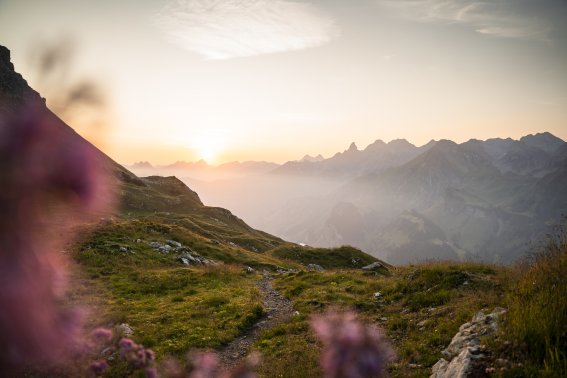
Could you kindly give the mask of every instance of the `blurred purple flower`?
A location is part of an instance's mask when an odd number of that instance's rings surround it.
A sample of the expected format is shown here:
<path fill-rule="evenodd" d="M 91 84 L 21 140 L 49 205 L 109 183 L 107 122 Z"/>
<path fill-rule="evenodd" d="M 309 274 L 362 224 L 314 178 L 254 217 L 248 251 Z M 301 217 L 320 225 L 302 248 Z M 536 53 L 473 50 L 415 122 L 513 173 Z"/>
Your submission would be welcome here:
<path fill-rule="evenodd" d="M 97 377 L 102 375 L 108 368 L 109 367 L 106 361 L 104 360 L 99 360 L 101 361 L 96 361 L 91 364 L 89 368 L 90 373 Z"/>
<path fill-rule="evenodd" d="M 147 368 L 144 372 L 147 378 L 157 378 L 158 376 L 157 370 L 154 368 Z"/>
<path fill-rule="evenodd" d="M 155 356 L 154 352 L 152 350 L 144 348 L 144 346 L 140 344 L 136 344 L 133 340 L 126 338 L 122 338 L 119 342 L 120 355 L 123 360 L 127 361 L 130 366 L 134 369 L 146 369 L 151 368 L 154 362 Z"/>
<path fill-rule="evenodd" d="M 99 327 L 92 331 L 91 335 L 93 340 L 97 343 L 100 344 L 108 343 L 112 340 L 113 334 L 111 330 L 107 328 Z"/>
<path fill-rule="evenodd" d="M 188 377 L 191 378 L 212 378 L 218 376 L 220 366 L 218 357 L 215 353 L 207 352 L 191 353 L 189 357 L 191 368 Z"/>
<path fill-rule="evenodd" d="M 363 325 L 354 313 L 346 313 L 330 312 L 324 315 L 314 317 L 311 323 L 314 330 L 323 343 L 323 349 L 321 357 L 321 364 L 325 378 L 352 378 L 385 377 L 387 364 L 394 359 L 394 355 L 392 349 L 379 329 L 372 325 Z"/>
<path fill-rule="evenodd" d="M 0 349 L 0 375 L 7 375 L 26 364 L 41 362 L 55 363 L 63 362 L 77 346 L 84 344 L 80 340 L 81 319 L 80 311 L 60 307 L 60 299 L 66 288 L 66 262 L 61 250 L 67 247 L 72 240 L 75 226 L 95 215 L 99 216 L 110 209 L 112 191 L 98 151 L 76 134 L 47 109 L 37 94 L 31 90 L 19 75 L 14 72 L 4 47 L 0 64 L 0 215 Z"/>

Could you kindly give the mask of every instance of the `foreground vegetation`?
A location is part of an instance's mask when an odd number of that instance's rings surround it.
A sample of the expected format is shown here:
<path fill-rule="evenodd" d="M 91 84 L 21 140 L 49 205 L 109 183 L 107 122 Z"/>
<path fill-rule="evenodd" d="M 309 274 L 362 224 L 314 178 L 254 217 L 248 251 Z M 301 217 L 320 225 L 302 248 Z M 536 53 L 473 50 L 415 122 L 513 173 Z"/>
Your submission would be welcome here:
<path fill-rule="evenodd" d="M 309 377 L 321 375 L 318 361 L 321 347 L 310 328 L 310 318 L 329 309 L 354 310 L 364 321 L 380 325 L 398 356 L 389 369 L 393 377 L 427 377 L 460 326 L 480 310 L 489 311 L 499 306 L 508 309 L 497 338 L 483 340 L 489 351 L 483 363 L 492 376 L 566 376 L 567 252 L 565 238 L 554 239 L 542 252 L 514 269 L 475 263 L 431 262 L 394 268 L 381 262 L 377 269 L 369 271 L 360 268 L 377 260 L 352 247 L 325 249 L 298 246 L 262 233 L 250 231 L 229 213 L 201 209 L 190 216 L 170 213 L 131 214 L 101 222 L 94 232 L 86 233 L 73 255 L 81 269 L 80 278 L 89 290 L 74 290 L 75 302 L 92 303 L 96 313 L 89 325 L 113 327 L 126 322 L 134 331 L 133 340 L 156 351 L 159 362 L 169 355 L 184 360 L 187 351 L 195 348 L 220 349 L 263 317 L 265 312 L 256 284 L 267 271 L 273 278 L 273 287 L 292 301 L 296 313 L 291 319 L 265 331 L 251 349 L 262 353 L 264 362 L 259 368 L 260 376 Z M 151 244 L 172 242 L 213 263 L 197 266 L 186 266 L 180 261 L 178 252 L 159 252 Z M 114 363 L 107 376 L 121 376 L 124 365 Z M 321 272 L 307 270 L 308 264 L 318 264 L 326 269 Z"/>

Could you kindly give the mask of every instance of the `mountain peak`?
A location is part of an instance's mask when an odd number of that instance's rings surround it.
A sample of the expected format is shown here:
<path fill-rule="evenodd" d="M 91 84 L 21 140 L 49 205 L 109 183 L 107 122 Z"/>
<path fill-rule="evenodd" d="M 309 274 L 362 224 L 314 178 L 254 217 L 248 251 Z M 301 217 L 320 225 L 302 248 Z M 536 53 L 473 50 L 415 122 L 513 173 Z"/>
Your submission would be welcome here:
<path fill-rule="evenodd" d="M 519 139 L 523 142 L 531 147 L 535 147 L 545 151 L 550 154 L 552 154 L 565 142 L 561 139 L 548 132 L 542 132 L 544 133 L 530 134 Z"/>
<path fill-rule="evenodd" d="M 405 139 L 394 139 L 389 142 L 388 145 L 393 146 L 413 146 L 412 144 Z"/>
<path fill-rule="evenodd" d="M 14 70 L 14 66 L 11 62 L 10 51 L 9 49 L 5 47 L 0 45 L 0 67 L 6 66 L 9 70 Z"/>
<path fill-rule="evenodd" d="M 356 146 L 355 142 L 352 142 L 349 147 L 347 151 L 350 152 L 354 152 L 358 151 L 358 147 Z"/>
<path fill-rule="evenodd" d="M 27 82 L 20 74 L 15 71 L 14 66 L 11 61 L 10 50 L 0 44 L 0 107 L 6 107 L 9 109 L 15 106 L 20 106 L 27 101 L 36 102 L 44 106 L 45 103 L 38 93 L 29 87 Z"/>
<path fill-rule="evenodd" d="M 306 154 L 303 158 L 298 161 L 301 162 L 318 162 L 324 160 L 323 156 L 320 154 L 314 157 L 308 154 Z"/>

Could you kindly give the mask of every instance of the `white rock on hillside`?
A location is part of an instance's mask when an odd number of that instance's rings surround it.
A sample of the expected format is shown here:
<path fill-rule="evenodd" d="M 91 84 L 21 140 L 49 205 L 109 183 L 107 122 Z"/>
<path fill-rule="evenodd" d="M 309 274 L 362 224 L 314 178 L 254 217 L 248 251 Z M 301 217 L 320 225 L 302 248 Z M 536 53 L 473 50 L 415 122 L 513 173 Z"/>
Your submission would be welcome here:
<path fill-rule="evenodd" d="M 449 346 L 441 352 L 445 358 L 440 359 L 432 368 L 432 374 L 429 378 L 463 378 L 468 377 L 471 372 L 472 364 L 474 360 L 484 357 L 479 351 L 480 337 L 494 334 L 497 330 L 497 326 L 498 318 L 507 311 L 501 308 L 497 308 L 490 314 L 485 315 L 482 311 L 477 313 L 470 322 L 461 325 L 459 331 L 453 338 Z"/>

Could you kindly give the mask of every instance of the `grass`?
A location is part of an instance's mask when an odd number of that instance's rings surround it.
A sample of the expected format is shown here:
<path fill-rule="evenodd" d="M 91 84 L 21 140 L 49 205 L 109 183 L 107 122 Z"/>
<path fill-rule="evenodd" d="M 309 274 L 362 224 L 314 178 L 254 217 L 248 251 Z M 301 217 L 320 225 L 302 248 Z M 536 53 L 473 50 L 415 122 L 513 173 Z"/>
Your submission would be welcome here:
<path fill-rule="evenodd" d="M 339 248 L 315 248 L 306 246 L 304 247 L 293 244 L 285 244 L 273 249 L 269 253 L 273 256 L 286 261 L 292 261 L 301 263 L 305 266 L 309 264 L 317 264 L 326 269 L 359 268 L 370 264 L 379 260 L 363 252 L 356 248 L 349 246 L 343 246 Z M 385 274 L 388 264 L 381 262 L 385 266 L 380 270 Z"/>
<path fill-rule="evenodd" d="M 275 284 L 276 288 L 293 301 L 294 306 L 301 315 L 265 334 L 257 345 L 257 349 L 263 353 L 265 362 L 261 372 L 266 376 L 292 377 L 297 376 L 320 376 L 320 371 L 317 365 L 318 347 L 308 325 L 310 315 L 335 307 L 357 311 L 364 320 L 375 323 L 384 329 L 398 355 L 398 359 L 391 367 L 391 376 L 408 377 L 429 377 L 431 367 L 441 356 L 440 351 L 446 347 L 462 323 L 469 321 L 479 309 L 491 309 L 501 303 L 505 276 L 503 269 L 476 264 L 442 263 L 430 263 L 394 269 L 390 275 L 370 275 L 358 270 L 342 271 L 292 273 L 278 276 Z M 301 372 L 291 372 L 288 368 L 295 359 L 300 360 Z M 381 294 L 378 300 L 373 296 L 377 291 Z"/>
<path fill-rule="evenodd" d="M 517 266 L 513 271 L 513 281 L 507 296 L 506 301 L 508 312 L 504 322 L 503 333 L 508 343 L 496 345 L 502 355 L 510 358 L 515 364 L 516 368 L 511 369 L 505 376 L 547 376 L 552 377 L 567 376 L 567 233 L 561 232 L 555 237 L 551 237 L 546 245 L 538 252 L 534 254 Z M 521 369 L 517 367 L 517 363 L 522 363 Z"/>
<path fill-rule="evenodd" d="M 509 309 L 497 338 L 489 342 L 493 349 L 492 362 L 499 358 L 511 360 L 507 370 L 495 373 L 504 376 L 567 376 L 567 251 L 565 238 L 557 238 L 541 253 L 515 269 L 473 263 L 435 262 L 399 267 L 386 265 L 369 273 L 359 268 L 378 260 L 349 246 L 332 249 L 302 247 L 253 229 L 226 210 L 202 206 L 197 196 L 172 179 L 141 181 L 125 181 L 124 211 L 121 216 L 103 222 L 83 236 L 73 255 L 82 271 L 77 276 L 82 289 L 73 288 L 72 301 L 92 304 L 97 314 L 88 324 L 106 326 L 128 323 L 134 330 L 133 340 L 155 350 L 159 360 L 171 354 L 182 359 L 190 348 L 218 348 L 231 341 L 258 320 L 265 313 L 256 284 L 261 275 L 246 273 L 246 266 L 273 272 L 275 288 L 291 300 L 299 315 L 264 332 L 252 348 L 262 353 L 264 362 L 259 369 L 260 377 L 313 377 L 322 375 L 318 365 L 319 345 L 309 326 L 310 317 L 332 307 L 357 311 L 363 320 L 379 325 L 387 335 L 397 353 L 397 360 L 389 367 L 392 377 L 429 377 L 432 365 L 439 359 L 461 324 L 468 322 L 478 310 L 490 311 L 499 305 Z M 147 245 L 153 241 L 161 242 L 175 240 L 194 253 L 221 263 L 210 267 L 185 267 L 176 260 L 176 253 L 162 254 Z M 124 366 L 115 362 L 108 376 L 122 376 Z M 326 272 L 305 272 L 307 264 L 318 264 L 325 268 Z M 296 269 L 293 273 L 275 273 L 279 268 Z"/>

